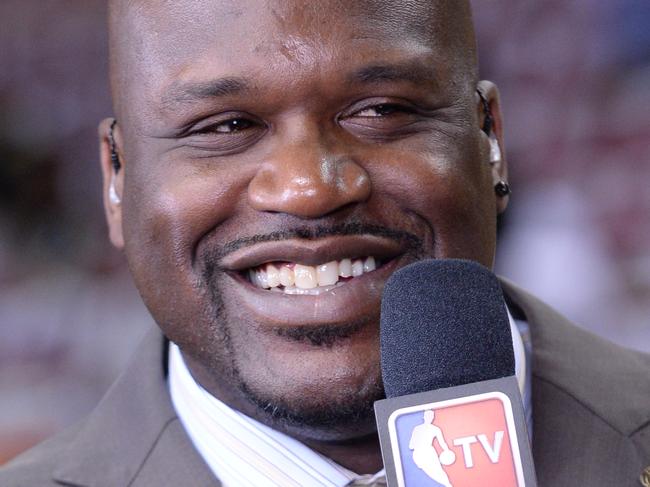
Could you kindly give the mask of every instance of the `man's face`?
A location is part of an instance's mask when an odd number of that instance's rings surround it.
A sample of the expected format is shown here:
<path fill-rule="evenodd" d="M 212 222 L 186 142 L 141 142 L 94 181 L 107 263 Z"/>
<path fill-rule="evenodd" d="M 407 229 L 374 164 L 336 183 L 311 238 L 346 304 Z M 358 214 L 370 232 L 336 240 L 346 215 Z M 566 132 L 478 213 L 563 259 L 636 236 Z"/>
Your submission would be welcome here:
<path fill-rule="evenodd" d="M 164 333 L 180 346 L 196 378 L 212 393 L 254 416 L 276 415 L 308 435 L 341 439 L 372 432 L 371 402 L 381 396 L 378 337 L 380 299 L 384 282 L 398 268 L 420 258 L 466 258 L 491 266 L 494 252 L 496 202 L 492 188 L 494 172 L 487 159 L 488 143 L 479 126 L 474 79 L 454 30 L 428 28 L 437 22 L 427 8 L 381 7 L 340 2 L 238 2 L 236 6 L 217 2 L 180 1 L 171 3 L 145 2 L 123 19 L 130 36 L 112 79 L 119 85 L 117 138 L 124 170 L 117 175 L 122 204 L 108 209 L 113 242 L 124 245 L 133 276 L 147 306 Z"/>

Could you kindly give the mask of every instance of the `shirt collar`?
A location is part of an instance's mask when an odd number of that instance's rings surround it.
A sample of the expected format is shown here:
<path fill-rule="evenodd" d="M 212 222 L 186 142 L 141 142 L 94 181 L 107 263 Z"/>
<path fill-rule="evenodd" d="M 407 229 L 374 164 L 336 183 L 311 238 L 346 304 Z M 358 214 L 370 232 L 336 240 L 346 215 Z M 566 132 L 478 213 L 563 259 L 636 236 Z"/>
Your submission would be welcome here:
<path fill-rule="evenodd" d="M 519 387 L 520 392 L 523 397 L 527 384 L 526 385 L 527 370 L 526 372 L 527 364 L 524 343 L 519 328 L 509 310 L 506 307 L 510 327 L 513 344 L 513 348 L 515 364 L 515 374 Z"/>

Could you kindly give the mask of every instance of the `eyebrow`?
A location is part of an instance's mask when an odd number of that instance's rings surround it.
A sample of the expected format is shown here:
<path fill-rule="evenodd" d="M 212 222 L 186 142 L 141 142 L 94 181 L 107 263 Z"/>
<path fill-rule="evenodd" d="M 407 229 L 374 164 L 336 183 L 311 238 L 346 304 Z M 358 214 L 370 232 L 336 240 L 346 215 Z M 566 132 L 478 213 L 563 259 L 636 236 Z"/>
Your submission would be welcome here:
<path fill-rule="evenodd" d="M 250 85 L 245 79 L 237 77 L 225 77 L 217 79 L 203 82 L 194 82 L 174 83 L 170 89 L 162 95 L 162 101 L 166 108 L 172 108 L 180 104 L 189 104 L 199 102 L 203 100 L 217 98 L 239 94 L 250 90 Z"/>
<path fill-rule="evenodd" d="M 166 109 L 173 109 L 180 105 L 192 104 L 205 100 L 241 94 L 251 90 L 251 85 L 246 79 L 239 77 L 226 77 L 213 80 L 198 82 L 175 82 L 170 89 L 162 95 L 162 101 Z M 430 83 L 435 81 L 432 70 L 428 68 L 420 61 L 415 60 L 394 64 L 376 64 L 365 66 L 347 76 L 348 83 L 374 83 L 404 81 L 416 84 Z"/>
<path fill-rule="evenodd" d="M 352 73 L 348 76 L 349 83 L 375 83 L 400 81 L 404 81 L 416 84 L 431 83 L 435 81 L 433 70 L 420 61 L 408 61 L 403 63 L 391 64 L 375 64 L 363 67 Z"/>

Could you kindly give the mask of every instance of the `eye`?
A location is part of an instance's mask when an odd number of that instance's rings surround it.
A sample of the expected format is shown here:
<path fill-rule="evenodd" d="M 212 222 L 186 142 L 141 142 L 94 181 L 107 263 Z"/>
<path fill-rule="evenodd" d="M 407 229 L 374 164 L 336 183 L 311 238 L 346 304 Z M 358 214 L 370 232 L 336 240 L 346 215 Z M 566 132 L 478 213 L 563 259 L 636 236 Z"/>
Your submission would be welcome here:
<path fill-rule="evenodd" d="M 195 134 L 209 134 L 211 133 L 228 134 L 240 132 L 255 125 L 254 121 L 244 118 L 233 118 L 227 120 L 214 123 L 194 131 Z"/>
<path fill-rule="evenodd" d="M 407 107 L 392 103 L 384 103 L 364 108 L 356 112 L 351 116 L 360 117 L 370 118 L 377 117 L 384 117 L 392 115 L 398 113 L 411 113 L 412 111 Z"/>
<path fill-rule="evenodd" d="M 406 100 L 402 102 L 378 98 L 366 100 L 352 107 L 339 118 L 339 124 L 349 132 L 359 137 L 378 140 L 386 140 L 395 139 L 407 136 L 422 128 L 426 116 L 422 115 L 417 107 Z"/>
<path fill-rule="evenodd" d="M 221 114 L 197 123 L 182 136 L 186 146 L 208 152 L 214 155 L 227 155 L 241 152 L 251 147 L 267 133 L 267 126 L 263 121 L 252 115 L 240 112 L 230 112 Z"/>

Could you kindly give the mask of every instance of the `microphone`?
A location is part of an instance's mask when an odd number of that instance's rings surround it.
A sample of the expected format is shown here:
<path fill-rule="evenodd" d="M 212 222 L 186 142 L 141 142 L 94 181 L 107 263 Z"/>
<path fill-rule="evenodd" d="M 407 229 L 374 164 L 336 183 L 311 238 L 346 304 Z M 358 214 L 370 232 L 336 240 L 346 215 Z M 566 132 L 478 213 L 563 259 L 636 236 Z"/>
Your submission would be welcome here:
<path fill-rule="evenodd" d="M 510 325 L 501 288 L 495 275 L 483 266 L 470 261 L 449 259 L 421 261 L 403 268 L 393 274 L 384 287 L 381 309 L 380 339 L 382 376 L 387 399 L 375 402 L 376 419 L 385 469 L 389 487 L 464 487 L 468 486 L 537 487 L 520 391 L 515 376 L 515 364 Z"/>

